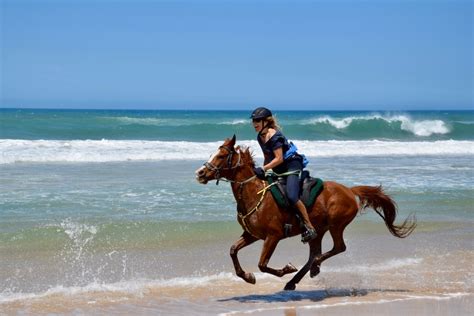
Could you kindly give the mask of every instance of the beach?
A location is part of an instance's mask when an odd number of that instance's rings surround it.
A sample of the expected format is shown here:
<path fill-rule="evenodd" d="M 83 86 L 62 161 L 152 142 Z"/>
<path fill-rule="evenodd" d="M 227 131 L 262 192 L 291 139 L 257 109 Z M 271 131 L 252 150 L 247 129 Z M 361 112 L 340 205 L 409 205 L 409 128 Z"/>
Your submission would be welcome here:
<path fill-rule="evenodd" d="M 419 223 L 413 234 L 403 240 L 393 237 L 375 212 L 366 209 L 347 227 L 344 237 L 348 250 L 322 263 L 320 274 L 313 279 L 307 275 L 298 285 L 296 291 L 282 291 L 292 275 L 281 278 L 259 272 L 257 265 L 262 245 L 260 241 L 240 251 L 239 258 L 246 271 L 256 273 L 256 285 L 247 284 L 235 275 L 229 253 L 230 247 L 243 231 L 236 221 L 236 205 L 228 183 L 200 185 L 193 175 L 226 138 L 236 134 L 237 144 L 252 148 L 258 163 L 262 158 L 246 112 L 166 111 L 106 111 L 0 110 L 0 299 L 0 314 L 40 314 L 241 315 L 377 315 L 469 315 L 474 307 L 474 216 L 474 111 L 381 113 L 367 112 L 283 112 L 278 115 L 286 133 L 311 160 L 308 169 L 313 176 L 350 186 L 363 185 L 381 185 L 398 204 L 397 224 L 414 212 Z M 308 247 L 295 238 L 282 240 L 268 265 L 279 268 L 290 262 L 299 268 L 307 259 Z M 323 252 L 333 247 L 328 233 L 323 240 Z"/>

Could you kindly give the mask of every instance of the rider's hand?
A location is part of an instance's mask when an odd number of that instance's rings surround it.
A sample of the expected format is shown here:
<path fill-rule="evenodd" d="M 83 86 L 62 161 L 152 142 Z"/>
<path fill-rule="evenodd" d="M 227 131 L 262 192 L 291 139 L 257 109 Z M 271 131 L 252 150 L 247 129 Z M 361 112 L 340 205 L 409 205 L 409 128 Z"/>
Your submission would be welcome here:
<path fill-rule="evenodd" d="M 257 177 L 258 178 L 262 180 L 265 180 L 265 172 L 263 168 L 261 167 L 256 167 L 258 168 L 254 168 L 253 170 L 255 173 Z"/>

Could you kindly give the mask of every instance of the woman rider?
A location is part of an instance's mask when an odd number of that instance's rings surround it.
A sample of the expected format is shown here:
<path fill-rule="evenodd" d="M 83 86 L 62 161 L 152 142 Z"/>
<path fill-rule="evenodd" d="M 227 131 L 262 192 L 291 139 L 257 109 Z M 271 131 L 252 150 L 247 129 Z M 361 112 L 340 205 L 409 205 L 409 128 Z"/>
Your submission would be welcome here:
<path fill-rule="evenodd" d="M 290 146 L 288 141 L 281 131 L 277 123 L 270 110 L 263 107 L 259 107 L 252 112 L 251 118 L 255 131 L 258 132 L 257 140 L 264 154 L 264 163 L 263 167 L 254 168 L 254 171 L 258 178 L 264 180 L 265 178 L 265 171 L 271 169 L 276 173 L 280 174 L 293 171 L 299 171 L 287 176 L 287 180 L 286 189 L 287 197 L 291 205 L 297 208 L 303 219 L 306 230 L 302 234 L 302 242 L 306 243 L 316 237 L 316 232 L 309 219 L 305 205 L 299 198 L 300 191 L 299 176 L 303 168 L 303 157 L 296 153 L 290 157 L 283 159 Z"/>

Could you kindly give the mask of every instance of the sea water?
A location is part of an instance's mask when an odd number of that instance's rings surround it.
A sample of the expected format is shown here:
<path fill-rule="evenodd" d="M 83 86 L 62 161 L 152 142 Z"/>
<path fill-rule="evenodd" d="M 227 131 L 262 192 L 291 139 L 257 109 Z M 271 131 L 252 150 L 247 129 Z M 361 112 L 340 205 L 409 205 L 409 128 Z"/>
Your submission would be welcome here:
<path fill-rule="evenodd" d="M 236 205 L 229 185 L 224 183 L 201 185 L 195 181 L 194 171 L 201 166 L 226 138 L 236 135 L 238 144 L 252 148 L 258 164 L 263 161 L 247 111 L 146 111 L 1 109 L 0 115 L 0 311 L 32 311 L 27 305 L 33 300 L 40 302 L 33 311 L 46 312 L 41 305 L 64 296 L 64 311 L 78 310 L 87 311 L 87 302 L 100 302 L 108 312 L 117 307 L 145 312 L 144 305 L 151 304 L 157 311 L 176 313 L 182 304 L 195 303 L 196 298 L 207 299 L 198 314 L 247 311 L 247 307 L 238 304 L 250 293 L 278 292 L 286 282 L 257 272 L 257 288 L 235 277 L 228 253 L 230 246 L 243 231 L 236 221 Z M 406 290 L 424 296 L 434 295 L 438 298 L 471 295 L 473 290 L 474 229 L 474 111 L 368 112 L 275 111 L 284 133 L 311 160 L 308 169 L 315 176 L 347 185 L 382 185 L 399 205 L 398 222 L 414 212 L 419 226 L 411 236 L 401 241 L 391 235 L 375 212 L 367 210 L 348 227 L 345 237 L 348 251 L 324 262 L 319 277 L 302 281 L 303 299 L 314 294 L 327 303 L 341 304 L 334 298 L 376 292 L 386 294 L 398 290 L 396 300 Z M 271 266 L 280 267 L 291 261 L 296 265 L 303 265 L 308 250 L 295 238 L 283 241 L 271 261 Z M 240 258 L 245 270 L 256 272 L 261 243 L 241 251 Z M 265 311 L 267 300 L 281 307 L 296 298 L 288 294 L 253 297 L 259 304 L 256 310 Z M 325 236 L 325 251 L 332 246 L 330 236 Z M 312 291 L 325 288 L 328 294 Z"/>

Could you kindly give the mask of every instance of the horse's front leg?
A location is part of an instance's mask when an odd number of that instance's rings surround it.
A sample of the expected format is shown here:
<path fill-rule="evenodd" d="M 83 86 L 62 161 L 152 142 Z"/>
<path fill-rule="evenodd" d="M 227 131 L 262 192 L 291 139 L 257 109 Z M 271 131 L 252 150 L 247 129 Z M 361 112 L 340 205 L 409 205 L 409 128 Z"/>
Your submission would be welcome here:
<path fill-rule="evenodd" d="M 280 269 L 275 269 L 268 267 L 269 261 L 277 245 L 281 238 L 274 236 L 267 236 L 264 242 L 261 255 L 258 266 L 261 271 L 272 274 L 276 276 L 281 277 L 286 274 L 296 272 L 297 270 L 291 263 L 287 264 L 284 268 Z"/>
<path fill-rule="evenodd" d="M 236 274 L 247 282 L 253 284 L 257 283 L 255 277 L 253 273 L 248 273 L 243 270 L 238 259 L 237 255 L 239 250 L 251 244 L 258 239 L 246 232 L 245 231 L 238 240 L 231 246 L 230 251 L 230 255 L 232 259 L 234 266 Z"/>

